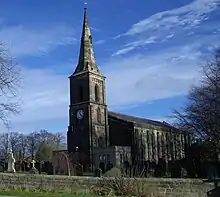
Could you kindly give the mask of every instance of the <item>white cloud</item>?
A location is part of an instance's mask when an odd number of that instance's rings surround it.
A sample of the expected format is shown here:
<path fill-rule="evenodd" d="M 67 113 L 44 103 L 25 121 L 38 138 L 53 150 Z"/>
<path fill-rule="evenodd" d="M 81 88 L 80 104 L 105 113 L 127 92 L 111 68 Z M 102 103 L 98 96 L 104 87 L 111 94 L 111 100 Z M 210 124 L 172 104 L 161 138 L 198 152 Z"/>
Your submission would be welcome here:
<path fill-rule="evenodd" d="M 105 40 L 98 40 L 97 42 L 96 40 L 94 44 L 96 45 L 103 44 L 107 41 Z"/>
<path fill-rule="evenodd" d="M 191 84 L 195 83 L 198 75 L 197 69 L 194 65 L 198 65 L 201 54 L 197 52 L 197 46 L 191 44 L 191 46 L 166 50 L 144 56 L 134 56 L 126 58 L 118 58 L 111 60 L 102 67 L 102 71 L 107 78 L 107 104 L 111 110 L 119 110 L 122 108 L 128 108 L 140 105 L 140 104 L 153 101 L 157 99 L 169 98 L 175 96 L 186 94 Z M 68 125 L 69 83 L 68 74 L 60 74 L 48 69 L 31 69 L 23 68 L 22 74 L 23 82 L 20 94 L 23 99 L 23 112 L 18 116 L 13 117 L 13 130 L 31 131 L 35 128 L 41 129 L 44 122 L 54 122 L 58 123 L 58 120 L 66 120 L 66 124 L 62 130 L 66 129 Z M 67 66 L 62 65 L 63 68 Z"/>
<path fill-rule="evenodd" d="M 217 43 L 218 36 L 207 36 L 193 41 L 191 44 L 187 43 L 181 46 L 167 47 L 166 48 L 160 47 L 160 50 L 141 55 L 134 55 L 124 58 L 116 55 L 124 54 L 138 47 L 158 42 L 158 38 L 169 39 L 173 39 L 176 35 L 178 31 L 171 28 L 178 26 L 192 26 L 197 25 L 203 20 L 207 20 L 207 14 L 217 8 L 219 1 L 209 0 L 198 0 L 181 8 L 156 14 L 132 27 L 126 34 L 136 38 L 134 41 L 124 44 L 122 49 L 115 53 L 115 57 L 103 65 L 101 69 L 107 78 L 107 104 L 111 110 L 118 110 L 124 108 L 129 108 L 140 105 L 146 102 L 151 102 L 158 99 L 170 98 L 174 96 L 185 95 L 188 91 L 191 85 L 198 81 L 198 69 L 195 65 L 200 65 L 202 55 L 201 48 L 207 44 Z M 24 68 L 22 74 L 24 79 L 21 94 L 24 102 L 22 115 L 13 117 L 14 129 L 33 130 L 29 128 L 43 128 L 39 125 L 44 121 L 51 122 L 66 119 L 65 130 L 68 125 L 69 85 L 68 75 L 64 74 L 59 74 L 51 69 L 30 69 Z M 31 30 L 21 26 L 17 27 L 9 27 L 0 29 L 0 39 L 3 38 L 5 42 L 11 44 L 13 55 L 20 56 L 41 54 L 54 49 L 57 45 L 68 44 L 74 41 L 72 37 L 74 31 L 64 26 L 45 29 L 39 29 Z M 191 23 L 193 17 L 196 22 Z M 137 38 L 135 36 L 140 34 L 141 36 Z M 19 128 L 15 127 L 20 124 Z M 180 25 L 177 19 L 180 20 Z M 62 68 L 66 67 L 63 64 Z M 11 32 L 17 32 L 16 34 Z"/>
<path fill-rule="evenodd" d="M 73 29 L 70 28 L 64 25 L 49 26 L 42 28 L 28 28 L 21 25 L 19 26 L 0 26 L 0 38 L 1 42 L 3 42 L 7 44 L 8 48 L 10 48 L 10 52 L 15 56 L 18 57 L 26 55 L 40 55 L 47 52 L 51 51 L 59 45 L 64 45 L 71 44 L 75 42 L 74 33 Z"/>
<path fill-rule="evenodd" d="M 27 69 L 23 69 L 22 75 L 23 81 L 21 92 L 21 95 L 23 99 L 24 104 L 23 109 L 24 107 L 23 115 L 15 120 L 25 122 L 32 121 L 35 119 L 40 120 L 51 119 L 62 118 L 63 116 L 68 114 L 68 109 L 69 95 L 68 97 L 69 91 L 69 81 L 67 75 L 61 75 L 57 74 L 51 70 L 45 70 Z M 31 115 L 32 111 L 36 114 Z"/>
<path fill-rule="evenodd" d="M 111 56 L 115 56 L 125 54 L 130 51 L 131 51 L 136 47 L 132 46 L 129 46 L 131 47 L 124 48 L 120 50 L 119 50 L 115 53 Z"/>
<path fill-rule="evenodd" d="M 128 107 L 138 103 L 139 104 L 159 99 L 169 98 L 174 96 L 185 95 L 188 91 L 192 84 L 196 83 L 198 79 L 198 67 L 195 66 L 200 64 L 202 54 L 197 51 L 197 46 L 192 45 L 187 47 L 169 49 L 160 51 L 143 56 L 136 56 L 117 59 L 105 66 L 104 73 L 106 73 L 107 81 L 107 99 L 110 106 L 114 108 Z"/>
<path fill-rule="evenodd" d="M 135 24 L 131 27 L 126 34 L 127 35 L 133 35 L 142 33 L 147 31 L 151 31 L 163 28 L 164 29 L 169 29 L 169 30 L 173 27 L 182 26 L 180 27 L 189 26 L 194 26 L 200 24 L 202 21 L 208 19 L 207 14 L 208 14 L 216 9 L 220 6 L 220 1 L 218 0 L 194 0 L 194 1 L 182 7 L 171 10 L 160 12 L 154 15 Z"/>
<path fill-rule="evenodd" d="M 161 117 L 155 116 L 148 118 L 156 121 L 164 122 L 162 121 L 166 121 L 165 122 L 172 125 L 175 121 L 176 123 L 176 119 L 174 117 L 168 116 Z"/>
<path fill-rule="evenodd" d="M 65 122 L 66 124 L 63 130 L 66 130 L 68 122 L 68 115 L 69 93 L 69 82 L 68 75 L 55 73 L 53 70 L 47 69 L 32 69 L 22 68 L 22 74 L 21 72 L 22 81 L 21 88 L 19 91 L 19 95 L 22 99 L 22 109 L 21 114 L 16 116 L 12 116 L 12 130 L 20 132 L 29 132 L 43 128 L 47 129 L 49 122 L 51 126 L 56 122 L 60 121 L 61 125 Z M 1 131 L 7 131 L 1 123 L 0 125 Z M 56 130 L 54 131 L 59 131 L 59 128 L 52 128 Z M 63 119 L 67 121 L 62 121 Z"/>
<path fill-rule="evenodd" d="M 132 25 L 130 29 L 125 33 L 117 36 L 113 39 L 118 39 L 124 36 L 128 36 L 136 40 L 126 44 L 132 46 L 127 46 L 125 45 L 114 54 L 116 55 L 121 55 L 131 51 L 138 47 L 143 46 L 149 44 L 167 41 L 176 36 L 182 39 L 185 37 L 185 33 L 189 35 L 193 28 L 201 28 L 202 22 L 209 19 L 209 14 L 214 11 L 220 8 L 220 0 L 194 0 L 194 1 L 184 6 L 178 8 L 157 13 L 145 19 L 140 21 L 137 23 Z M 218 24 L 214 23 L 216 24 L 210 30 L 210 34 L 218 28 Z M 145 42 L 145 40 L 149 40 L 149 38 L 153 38 L 152 42 Z"/>
<path fill-rule="evenodd" d="M 125 54 L 130 51 L 131 51 L 137 47 L 143 46 L 147 44 L 151 44 L 156 42 L 156 37 L 152 36 L 151 37 L 144 39 L 132 42 L 124 45 L 124 48 L 123 48 L 112 55 L 113 56 L 121 55 Z"/>

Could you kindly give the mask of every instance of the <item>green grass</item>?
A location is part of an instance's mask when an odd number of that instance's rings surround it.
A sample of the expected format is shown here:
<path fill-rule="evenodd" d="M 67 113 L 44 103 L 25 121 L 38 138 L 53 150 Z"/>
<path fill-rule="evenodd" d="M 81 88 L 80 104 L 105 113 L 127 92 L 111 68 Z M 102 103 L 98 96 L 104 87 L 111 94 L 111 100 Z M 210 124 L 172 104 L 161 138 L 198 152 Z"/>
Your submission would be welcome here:
<path fill-rule="evenodd" d="M 3 195 L 8 196 L 25 197 L 97 197 L 95 196 L 83 194 L 68 194 L 56 192 L 57 193 L 53 192 L 49 192 L 37 190 L 31 191 L 13 190 L 0 190 L 0 196 Z"/>

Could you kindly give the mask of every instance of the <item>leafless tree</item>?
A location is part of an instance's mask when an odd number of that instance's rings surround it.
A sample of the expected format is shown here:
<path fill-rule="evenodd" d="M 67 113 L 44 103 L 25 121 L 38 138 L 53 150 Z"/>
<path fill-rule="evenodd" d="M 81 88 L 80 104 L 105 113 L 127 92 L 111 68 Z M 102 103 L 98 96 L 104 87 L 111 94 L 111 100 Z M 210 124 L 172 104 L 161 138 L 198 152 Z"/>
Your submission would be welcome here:
<path fill-rule="evenodd" d="M 15 100 L 16 96 L 17 96 L 17 92 L 20 82 L 20 72 L 13 58 L 9 55 L 8 51 L 4 48 L 3 44 L 0 43 L 0 118 L 4 124 L 8 127 L 10 124 L 9 117 L 13 114 L 18 114 L 20 111 L 20 107 L 19 102 Z"/>
<path fill-rule="evenodd" d="M 53 142 L 54 140 L 54 144 L 55 146 L 54 147 L 56 150 L 61 148 L 64 142 L 65 138 L 64 134 L 62 132 L 58 132 L 54 134 L 54 138 Z"/>
<path fill-rule="evenodd" d="M 27 151 L 27 144 L 28 146 L 27 136 L 23 134 L 20 134 L 19 137 L 19 151 L 20 155 L 19 156 L 20 158 L 19 159 L 21 160 L 25 158 Z"/>
<path fill-rule="evenodd" d="M 60 149 L 62 147 L 64 139 L 65 139 L 64 134 L 60 132 L 54 133 L 48 132 L 47 130 L 43 129 L 38 132 L 37 133 L 38 139 L 39 137 L 39 142 L 44 142 L 50 144 L 53 148 L 54 149 Z"/>
<path fill-rule="evenodd" d="M 0 153 L 2 157 L 6 158 L 8 152 L 9 146 L 9 134 L 7 133 L 2 133 L 0 136 Z"/>
<path fill-rule="evenodd" d="M 33 159 L 35 155 L 39 145 L 39 141 L 38 134 L 37 132 L 34 132 L 30 133 L 27 137 L 27 148 L 28 152 L 32 157 Z"/>
<path fill-rule="evenodd" d="M 187 105 L 184 107 L 182 111 L 174 111 L 174 115 L 178 121 L 179 126 L 182 130 L 186 130 L 190 132 L 195 136 L 195 138 L 204 140 L 210 143 L 215 151 L 218 152 L 220 151 L 220 48 L 215 51 L 215 52 L 211 59 L 202 67 L 202 78 L 199 85 L 192 87 L 189 93 Z"/>
<path fill-rule="evenodd" d="M 49 144 L 52 145 L 53 148 L 55 144 L 56 144 L 57 138 L 58 137 L 56 133 L 52 133 L 47 131 L 48 130 L 43 129 L 38 132 L 36 133 L 38 133 L 38 137 L 40 142 L 44 142 Z"/>
<path fill-rule="evenodd" d="M 9 144 L 11 149 L 14 154 L 18 156 L 19 150 L 19 145 L 18 147 L 20 139 L 19 136 L 20 138 L 20 134 L 17 132 L 10 132 L 9 135 Z"/>
<path fill-rule="evenodd" d="M 46 142 L 47 143 L 49 139 L 48 139 L 50 135 L 50 134 L 47 130 L 43 129 L 38 132 L 39 140 L 42 142 Z"/>

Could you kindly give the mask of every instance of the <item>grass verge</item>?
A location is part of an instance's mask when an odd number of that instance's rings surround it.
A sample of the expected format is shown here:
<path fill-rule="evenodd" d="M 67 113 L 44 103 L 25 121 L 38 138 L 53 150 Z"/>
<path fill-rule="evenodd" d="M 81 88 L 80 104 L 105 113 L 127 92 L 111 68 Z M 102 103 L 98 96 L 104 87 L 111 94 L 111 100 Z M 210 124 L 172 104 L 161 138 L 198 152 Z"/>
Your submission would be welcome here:
<path fill-rule="evenodd" d="M 23 190 L 10 190 L 6 189 L 8 190 L 0 190 L 0 196 L 8 196 L 25 197 L 97 197 L 97 196 L 85 194 L 70 194 L 55 192 L 51 192 L 36 190 L 31 191 Z"/>

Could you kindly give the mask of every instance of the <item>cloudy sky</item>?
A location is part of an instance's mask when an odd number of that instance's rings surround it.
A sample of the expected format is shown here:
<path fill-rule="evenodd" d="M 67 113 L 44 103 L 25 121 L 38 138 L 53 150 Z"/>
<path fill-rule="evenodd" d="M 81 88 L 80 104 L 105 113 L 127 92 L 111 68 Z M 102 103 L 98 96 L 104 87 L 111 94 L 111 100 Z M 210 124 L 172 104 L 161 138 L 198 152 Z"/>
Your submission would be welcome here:
<path fill-rule="evenodd" d="M 92 30 L 94 48 L 97 62 L 102 72 L 107 78 L 107 101 L 109 109 L 119 112 L 159 120 L 167 120 L 172 113 L 172 108 L 179 109 L 186 102 L 186 95 L 191 85 L 197 83 L 199 79 L 199 66 L 203 63 L 208 53 L 220 44 L 220 0 L 127 0 L 88 0 L 88 6 L 89 23 Z M 66 132 L 68 125 L 69 87 L 68 76 L 73 72 L 76 66 L 79 52 L 79 44 L 82 27 L 84 0 L 57 0 L 53 1 L 33 0 L 2 0 L 0 16 L 0 41 L 6 43 L 11 53 L 16 59 L 22 69 L 22 84 L 18 95 L 23 99 L 22 111 L 21 115 L 12 117 L 12 131 L 27 132 L 42 129 L 53 131 Z M 0 125 L 1 132 L 6 130 Z"/>

